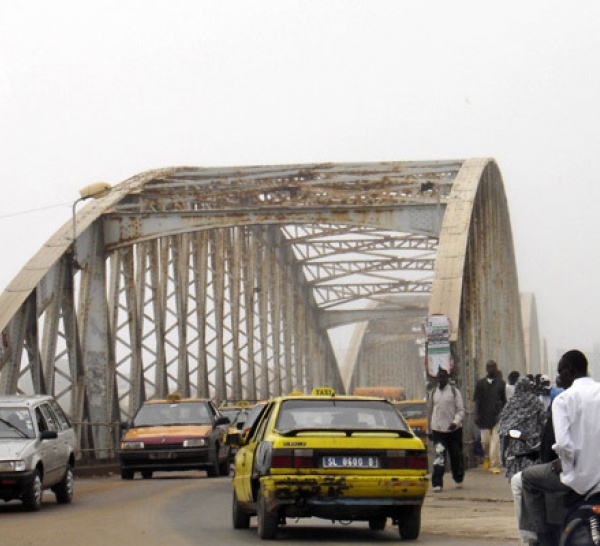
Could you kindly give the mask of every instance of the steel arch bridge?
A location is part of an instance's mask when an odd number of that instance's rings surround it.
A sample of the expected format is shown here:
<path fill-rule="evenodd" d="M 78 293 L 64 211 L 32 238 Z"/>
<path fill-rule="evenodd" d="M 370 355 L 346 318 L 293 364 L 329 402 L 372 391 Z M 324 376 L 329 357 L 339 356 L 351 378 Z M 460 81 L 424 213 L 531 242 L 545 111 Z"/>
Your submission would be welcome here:
<path fill-rule="evenodd" d="M 0 393 L 54 393 L 77 424 L 82 448 L 102 457 L 116 447 L 119 422 L 129 418 L 144 400 L 176 391 L 185 396 L 255 400 L 327 383 L 342 392 L 370 382 L 422 384 L 423 368 L 417 351 L 421 323 L 428 313 L 442 313 L 451 317 L 453 349 L 459 383 L 469 393 L 486 360 L 494 357 L 504 371 L 526 361 L 520 302 L 508 208 L 500 172 L 493 159 L 206 168 L 179 167 L 148 171 L 115 186 L 106 197 L 92 201 L 53 235 L 0 296 Z M 380 350 L 365 350 L 367 335 L 376 331 Z M 336 358 L 335 345 L 341 341 L 350 347 L 345 356 Z"/>

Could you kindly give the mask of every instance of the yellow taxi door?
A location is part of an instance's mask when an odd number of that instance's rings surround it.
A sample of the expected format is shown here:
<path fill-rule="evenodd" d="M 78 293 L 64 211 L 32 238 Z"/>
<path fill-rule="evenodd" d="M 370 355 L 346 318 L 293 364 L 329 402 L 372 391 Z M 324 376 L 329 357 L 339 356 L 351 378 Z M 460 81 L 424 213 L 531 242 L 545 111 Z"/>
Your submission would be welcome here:
<path fill-rule="evenodd" d="M 252 484 L 252 477 L 256 450 L 264 435 L 272 410 L 272 404 L 269 404 L 248 434 L 248 439 L 245 445 L 240 448 L 235 458 L 234 487 L 239 502 L 249 502 L 253 501 Z"/>

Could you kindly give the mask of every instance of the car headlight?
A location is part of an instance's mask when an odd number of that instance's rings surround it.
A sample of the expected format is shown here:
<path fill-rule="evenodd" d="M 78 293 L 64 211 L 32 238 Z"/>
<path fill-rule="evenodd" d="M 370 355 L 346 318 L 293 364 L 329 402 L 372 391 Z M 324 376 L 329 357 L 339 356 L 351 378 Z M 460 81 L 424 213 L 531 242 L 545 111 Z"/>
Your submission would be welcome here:
<path fill-rule="evenodd" d="M 10 461 L 4 461 L 0 462 L 0 471 L 5 472 L 21 472 L 26 470 L 26 466 L 25 461 L 21 460 L 14 460 Z"/>
<path fill-rule="evenodd" d="M 205 438 L 196 438 L 192 439 L 187 439 L 183 441 L 183 447 L 202 447 L 207 445 L 207 439 Z"/>
<path fill-rule="evenodd" d="M 132 449 L 130 450 L 137 449 L 144 449 L 144 442 L 138 441 L 126 441 L 121 443 L 121 448 L 125 450 Z"/>

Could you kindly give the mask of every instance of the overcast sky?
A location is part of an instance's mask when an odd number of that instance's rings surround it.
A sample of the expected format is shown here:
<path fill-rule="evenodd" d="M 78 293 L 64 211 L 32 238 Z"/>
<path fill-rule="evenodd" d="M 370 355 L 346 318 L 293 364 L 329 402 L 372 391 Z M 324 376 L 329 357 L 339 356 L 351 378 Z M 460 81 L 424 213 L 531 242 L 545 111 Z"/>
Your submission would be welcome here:
<path fill-rule="evenodd" d="M 600 188 L 595 167 L 600 147 L 600 2 L 592 0 L 574 2 L 422 1 L 227 1 L 28 1 L 0 0 L 0 245 L 3 250 L 0 277 L 2 290 L 55 230 L 71 218 L 71 206 L 81 187 L 98 180 L 117 184 L 137 173 L 159 167 L 271 164 L 317 162 L 431 160 L 494 156 L 502 172 L 510 209 L 521 290 L 536 293 L 541 332 L 548 340 L 552 360 L 557 350 L 575 348 L 589 351 L 600 339 L 597 327 L 600 272 L 598 248 Z"/>

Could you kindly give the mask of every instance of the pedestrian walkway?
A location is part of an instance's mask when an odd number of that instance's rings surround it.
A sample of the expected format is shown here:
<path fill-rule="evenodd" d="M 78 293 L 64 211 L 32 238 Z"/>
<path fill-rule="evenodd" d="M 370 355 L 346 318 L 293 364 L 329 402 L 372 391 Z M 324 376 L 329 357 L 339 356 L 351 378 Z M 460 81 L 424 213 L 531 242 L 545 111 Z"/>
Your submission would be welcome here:
<path fill-rule="evenodd" d="M 467 469 L 462 488 L 457 488 L 448 472 L 444 477 L 444 490 L 436 494 L 430 487 L 425 500 L 422 521 L 422 532 L 426 534 L 454 537 L 479 538 L 482 545 L 497 544 L 516 546 L 520 543 L 514 512 L 512 494 L 509 481 L 503 474 L 494 474 L 482 468 Z"/>
<path fill-rule="evenodd" d="M 444 488 L 442 492 L 436 493 L 430 488 L 427 496 L 433 496 L 441 498 L 447 498 L 469 500 L 475 500 L 485 502 L 493 501 L 506 502 L 512 502 L 512 494 L 509 480 L 505 477 L 504 472 L 497 474 L 493 474 L 489 471 L 479 467 L 477 468 L 467 469 L 462 487 L 458 490 L 450 475 L 452 474 L 446 473 L 444 477 Z"/>

